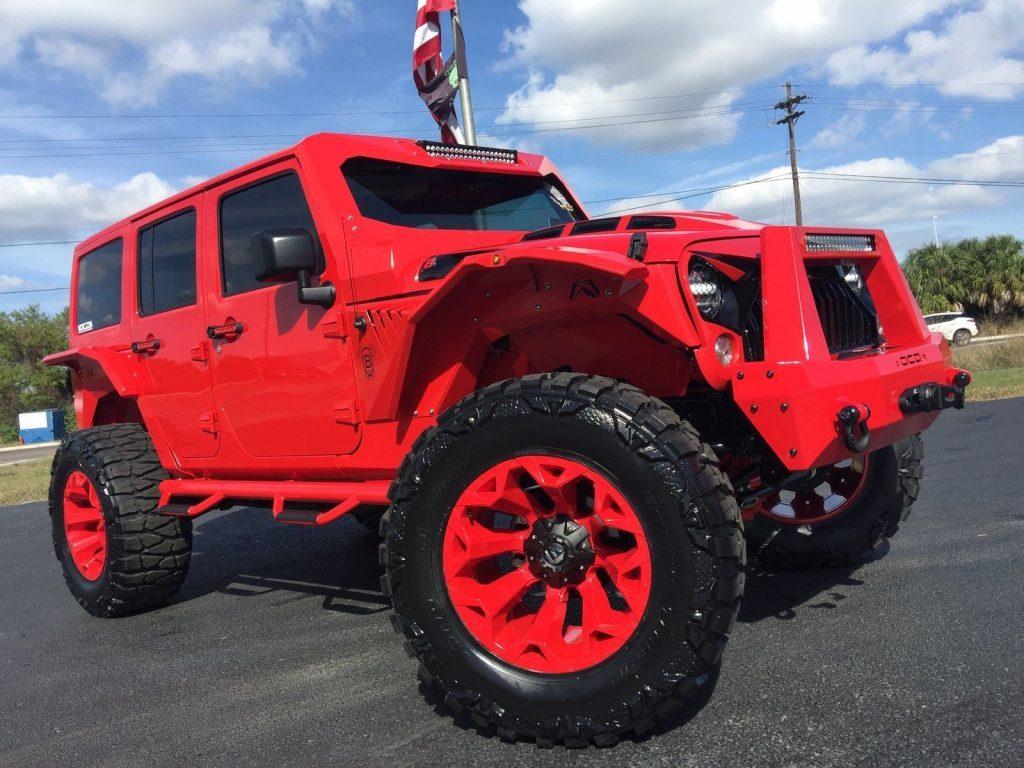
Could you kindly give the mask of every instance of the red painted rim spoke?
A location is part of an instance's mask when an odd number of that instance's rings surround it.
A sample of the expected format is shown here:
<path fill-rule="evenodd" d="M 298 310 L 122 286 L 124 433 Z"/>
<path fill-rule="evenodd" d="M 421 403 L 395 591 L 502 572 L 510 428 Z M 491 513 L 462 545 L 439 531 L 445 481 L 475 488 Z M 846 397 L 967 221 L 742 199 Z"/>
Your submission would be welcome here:
<path fill-rule="evenodd" d="M 652 578 L 650 554 L 644 530 L 630 503 L 605 475 L 582 462 L 556 456 L 532 454 L 501 462 L 474 479 L 456 502 L 445 529 L 442 551 L 442 564 L 449 597 L 464 626 L 482 646 L 501 659 L 520 668 L 544 674 L 568 674 L 594 666 L 618 651 L 634 635 L 648 603 Z"/>
<path fill-rule="evenodd" d="M 518 486 L 510 467 L 503 470 L 481 478 L 465 491 L 460 499 L 460 503 L 466 506 L 493 510 L 514 516 L 520 516 L 533 519 L 538 513 L 537 504 Z"/>
<path fill-rule="evenodd" d="M 82 471 L 74 471 L 66 479 L 63 497 L 63 522 L 68 551 L 75 566 L 85 579 L 95 582 L 100 576 L 105 566 L 107 541 L 105 521 L 95 486 Z"/>
<path fill-rule="evenodd" d="M 452 544 L 454 545 L 450 554 L 453 564 L 457 565 L 460 571 L 466 566 L 482 560 L 490 559 L 506 553 L 521 552 L 524 541 L 528 533 L 526 529 L 501 531 L 491 529 L 482 522 L 475 520 L 468 515 L 463 515 L 449 523 L 453 528 Z"/>

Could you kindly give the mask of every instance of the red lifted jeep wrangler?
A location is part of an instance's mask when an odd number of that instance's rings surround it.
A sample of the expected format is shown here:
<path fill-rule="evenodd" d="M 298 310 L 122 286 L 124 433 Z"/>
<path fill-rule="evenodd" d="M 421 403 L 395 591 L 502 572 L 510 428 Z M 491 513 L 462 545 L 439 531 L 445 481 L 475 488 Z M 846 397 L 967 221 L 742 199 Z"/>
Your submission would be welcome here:
<path fill-rule="evenodd" d="M 945 407 L 961 407 L 970 375 L 952 367 L 945 342 L 929 333 L 883 233 L 875 231 L 762 226 L 719 213 L 648 213 L 591 219 L 547 159 L 514 151 L 355 136 L 319 135 L 154 205 L 83 242 L 74 253 L 69 350 L 46 359 L 69 368 L 80 430 L 64 441 L 54 461 L 50 497 L 54 546 L 73 596 L 95 616 L 118 616 L 165 602 L 180 588 L 189 565 L 192 519 L 216 508 L 264 506 L 282 523 L 322 526 L 349 513 L 380 530 L 384 590 L 393 603 L 393 625 L 449 706 L 506 739 L 531 738 L 542 744 L 612 744 L 627 732 L 643 733 L 710 689 L 743 592 L 746 540 L 762 563 L 798 567 L 836 564 L 859 556 L 896 532 L 919 491 L 923 432 Z"/>

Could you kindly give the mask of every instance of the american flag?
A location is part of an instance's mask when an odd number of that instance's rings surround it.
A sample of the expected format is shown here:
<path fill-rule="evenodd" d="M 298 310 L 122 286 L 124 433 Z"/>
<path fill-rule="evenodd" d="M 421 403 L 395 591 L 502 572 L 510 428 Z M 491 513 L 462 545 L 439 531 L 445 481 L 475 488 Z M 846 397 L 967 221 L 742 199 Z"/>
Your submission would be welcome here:
<path fill-rule="evenodd" d="M 460 76 L 465 77 L 464 43 L 460 28 L 456 28 L 455 51 L 447 62 L 443 61 L 439 17 L 439 13 L 453 10 L 456 0 L 418 0 L 413 51 L 414 82 L 420 95 L 440 127 L 442 140 L 445 144 L 463 144 L 464 140 L 455 112 L 454 106 Z"/>

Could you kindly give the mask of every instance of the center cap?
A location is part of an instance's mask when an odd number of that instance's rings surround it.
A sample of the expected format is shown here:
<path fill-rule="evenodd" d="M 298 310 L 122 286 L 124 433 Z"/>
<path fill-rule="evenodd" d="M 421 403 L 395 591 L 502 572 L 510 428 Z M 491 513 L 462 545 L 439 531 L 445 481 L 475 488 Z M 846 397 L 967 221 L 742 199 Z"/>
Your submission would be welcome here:
<path fill-rule="evenodd" d="M 531 571 L 555 588 L 582 581 L 595 557 L 589 538 L 589 532 L 586 527 L 563 516 L 538 520 L 534 525 L 530 535 L 525 543 L 524 548 Z"/>
<path fill-rule="evenodd" d="M 566 547 L 561 541 L 553 540 L 546 544 L 544 551 L 544 559 L 546 563 L 552 566 L 559 566 L 564 562 L 568 555 Z"/>

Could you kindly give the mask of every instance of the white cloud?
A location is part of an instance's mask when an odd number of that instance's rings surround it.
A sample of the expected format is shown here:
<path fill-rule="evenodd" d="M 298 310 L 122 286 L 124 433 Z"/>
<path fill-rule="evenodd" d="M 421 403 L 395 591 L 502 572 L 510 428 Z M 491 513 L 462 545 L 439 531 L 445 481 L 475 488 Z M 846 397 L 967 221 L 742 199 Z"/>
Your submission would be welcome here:
<path fill-rule="evenodd" d="M 862 113 L 844 115 L 817 133 L 811 140 L 810 144 L 815 147 L 832 149 L 846 147 L 857 139 L 862 134 L 866 127 L 866 116 Z"/>
<path fill-rule="evenodd" d="M 986 0 L 945 20 L 938 30 L 914 30 L 905 35 L 902 48 L 885 45 L 875 48 L 862 44 L 849 47 L 830 56 L 827 65 L 835 81 L 860 83 L 875 82 L 896 85 L 935 83 L 942 93 L 988 99 L 1013 99 L 1024 90 L 1024 4 L 1019 0 Z"/>
<path fill-rule="evenodd" d="M 321 31 L 329 14 L 350 18 L 356 11 L 353 0 L 134 0 L 130 2 L 97 2 L 93 0 L 7 0 L 0 8 L 0 66 L 32 65 L 36 63 L 73 77 L 85 77 L 108 102 L 133 106 L 153 104 L 175 79 L 191 75 L 226 86 L 239 83 L 259 84 L 273 77 L 298 72 L 303 54 L 316 44 L 317 31 Z"/>
<path fill-rule="evenodd" d="M 110 187 L 103 187 L 60 173 L 50 176 L 0 175 L 0 227 L 4 240 L 10 242 L 61 239 L 80 239 L 84 230 L 97 230 L 136 211 L 171 195 L 176 188 L 152 172 L 138 174 L 123 182 Z"/>
<path fill-rule="evenodd" d="M 509 97 L 499 123 L 559 120 L 601 123 L 649 113 L 646 123 L 624 127 L 589 129 L 579 134 L 607 143 L 615 142 L 659 150 L 727 141 L 736 133 L 741 110 L 756 97 L 734 90 L 805 64 L 817 64 L 838 48 L 885 40 L 917 25 L 932 14 L 956 4 L 957 0 L 782 0 L 733 0 L 727 3 L 633 0 L 626 7 L 618 0 L 521 0 L 520 8 L 527 18 L 526 24 L 506 32 L 505 46 L 511 57 L 504 67 L 522 66 L 529 74 L 526 83 Z M 768 99 L 758 97 L 752 109 L 759 110 Z M 674 98 L 688 92 L 708 95 Z"/>
<path fill-rule="evenodd" d="M 10 290 L 19 288 L 25 284 L 25 280 L 19 277 L 5 274 L 0 274 L 0 290 Z"/>
<path fill-rule="evenodd" d="M 951 186 L 873 182 L 863 179 L 836 179 L 814 178 L 808 174 L 820 173 L 927 178 L 970 179 L 993 181 L 1020 179 L 1024 173 L 1024 136 L 1008 136 L 975 151 L 944 158 L 919 166 L 901 158 L 876 158 L 818 169 L 802 168 L 801 187 L 805 222 L 815 225 L 878 227 L 930 220 L 932 216 L 957 215 L 999 206 L 1020 195 L 1020 190 L 966 185 Z M 706 209 L 727 211 L 754 220 L 777 222 L 791 192 L 790 179 L 777 180 L 716 192 L 706 204 Z M 780 167 L 743 181 L 749 181 L 787 174 L 788 168 Z"/>

